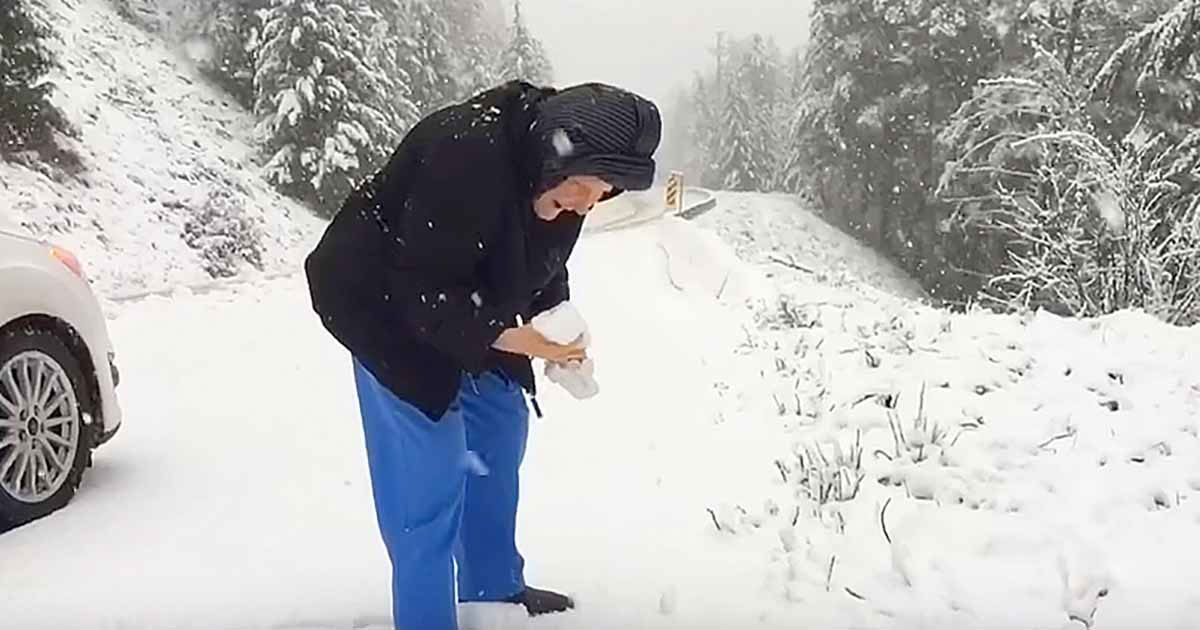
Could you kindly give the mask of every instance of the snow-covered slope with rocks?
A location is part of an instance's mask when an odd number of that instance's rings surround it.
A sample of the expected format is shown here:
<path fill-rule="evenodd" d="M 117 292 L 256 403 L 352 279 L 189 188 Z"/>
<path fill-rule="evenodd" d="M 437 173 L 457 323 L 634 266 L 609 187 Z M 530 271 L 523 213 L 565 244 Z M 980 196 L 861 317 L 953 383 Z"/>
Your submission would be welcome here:
<path fill-rule="evenodd" d="M 0 211 L 37 236 L 62 244 L 78 252 L 98 290 L 105 295 L 119 295 L 202 281 L 255 268 L 251 260 L 264 270 L 294 269 L 304 248 L 318 232 L 320 222 L 306 209 L 273 191 L 259 176 L 252 149 L 253 117 L 213 86 L 165 44 L 121 18 L 107 0 L 45 0 L 46 11 L 59 37 L 51 43 L 64 67 L 51 78 L 59 87 L 55 100 L 81 135 L 69 144 L 82 156 L 84 171 L 76 175 L 63 174 L 41 165 L 26 167 L 0 161 Z M 251 230 L 259 233 L 259 250 L 226 236 Z"/>

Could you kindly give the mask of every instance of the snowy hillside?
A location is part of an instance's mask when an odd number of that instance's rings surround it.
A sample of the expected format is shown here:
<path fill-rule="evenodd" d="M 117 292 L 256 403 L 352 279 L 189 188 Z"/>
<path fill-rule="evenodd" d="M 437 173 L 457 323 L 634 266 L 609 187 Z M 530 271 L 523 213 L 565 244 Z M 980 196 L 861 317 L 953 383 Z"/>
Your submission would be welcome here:
<path fill-rule="evenodd" d="M 40 166 L 32 169 L 0 162 L 0 210 L 38 236 L 63 244 L 78 252 L 101 294 L 118 295 L 201 281 L 251 268 L 252 260 L 266 270 L 293 269 L 320 224 L 309 211 L 274 192 L 258 175 L 251 151 L 253 118 L 162 43 L 119 17 L 107 0 L 47 0 L 46 5 L 59 39 L 52 42 L 64 67 L 52 80 L 59 86 L 56 101 L 82 136 L 70 145 L 82 155 L 85 171 L 75 176 L 58 174 Z M 260 250 L 226 235 L 250 229 L 260 233 Z"/>
<path fill-rule="evenodd" d="M 921 299 L 926 296 L 920 285 L 872 248 L 848 236 L 813 213 L 797 206 L 795 200 L 785 195 L 722 192 L 718 194 L 719 211 L 702 216 L 699 224 L 713 229 L 747 261 L 765 264 L 764 271 L 770 276 L 788 278 L 797 274 L 808 275 L 820 283 L 854 290 L 881 291 L 898 297 Z"/>

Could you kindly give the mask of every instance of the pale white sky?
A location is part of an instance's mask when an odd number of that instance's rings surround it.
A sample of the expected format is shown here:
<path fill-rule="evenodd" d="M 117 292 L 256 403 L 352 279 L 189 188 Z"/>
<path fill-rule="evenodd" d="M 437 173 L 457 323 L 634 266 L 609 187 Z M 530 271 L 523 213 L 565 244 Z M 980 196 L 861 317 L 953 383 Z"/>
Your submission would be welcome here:
<path fill-rule="evenodd" d="M 808 30 L 809 0 L 522 0 L 522 10 L 531 29 L 545 44 L 556 70 L 556 83 L 560 86 L 593 80 L 611 83 L 644 94 L 666 109 L 672 86 L 690 80 L 694 71 L 712 63 L 709 53 L 719 29 L 738 36 L 756 32 L 774 36 L 785 51 L 805 41 Z M 510 11 L 512 0 L 503 0 Z"/>

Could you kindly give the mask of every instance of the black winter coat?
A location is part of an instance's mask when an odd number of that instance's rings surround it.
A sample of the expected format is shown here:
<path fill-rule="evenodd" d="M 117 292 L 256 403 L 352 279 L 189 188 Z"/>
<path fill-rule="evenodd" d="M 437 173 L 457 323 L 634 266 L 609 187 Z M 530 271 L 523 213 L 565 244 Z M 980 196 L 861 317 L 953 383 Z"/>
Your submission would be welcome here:
<path fill-rule="evenodd" d="M 583 218 L 568 211 L 551 223 L 535 218 L 531 205 L 542 156 L 529 138 L 538 103 L 556 92 L 514 81 L 428 116 L 411 130 L 383 168 L 350 195 L 305 263 L 313 307 L 328 331 L 387 388 L 437 421 L 455 398 L 464 371 L 475 374 L 498 368 L 536 396 L 533 368 L 526 357 L 496 351 L 490 347 L 501 332 L 569 298 L 568 276 L 565 264 L 582 230 Z"/>

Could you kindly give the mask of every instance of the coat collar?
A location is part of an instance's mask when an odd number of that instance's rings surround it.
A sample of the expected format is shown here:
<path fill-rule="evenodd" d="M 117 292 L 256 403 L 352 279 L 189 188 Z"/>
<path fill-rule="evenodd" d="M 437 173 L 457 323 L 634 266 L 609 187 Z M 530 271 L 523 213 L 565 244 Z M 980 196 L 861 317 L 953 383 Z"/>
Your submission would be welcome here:
<path fill-rule="evenodd" d="M 501 95 L 499 99 L 503 104 L 498 106 L 505 114 L 509 144 L 514 154 L 513 158 L 514 177 L 518 184 L 519 195 L 525 200 L 531 200 L 542 174 L 543 149 L 532 130 L 538 118 L 541 105 L 545 100 L 557 92 L 554 88 L 538 87 L 524 81 L 512 81 L 499 88 Z"/>

